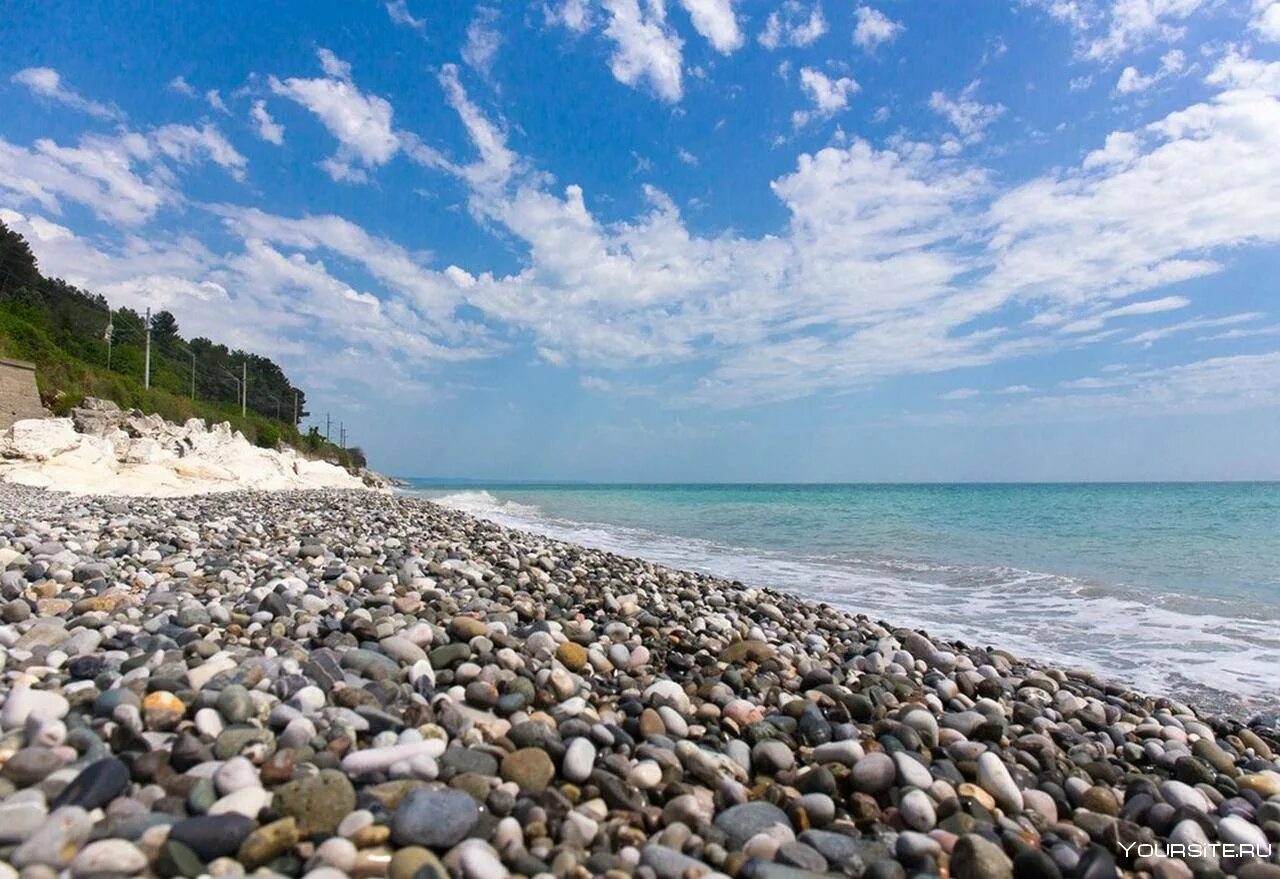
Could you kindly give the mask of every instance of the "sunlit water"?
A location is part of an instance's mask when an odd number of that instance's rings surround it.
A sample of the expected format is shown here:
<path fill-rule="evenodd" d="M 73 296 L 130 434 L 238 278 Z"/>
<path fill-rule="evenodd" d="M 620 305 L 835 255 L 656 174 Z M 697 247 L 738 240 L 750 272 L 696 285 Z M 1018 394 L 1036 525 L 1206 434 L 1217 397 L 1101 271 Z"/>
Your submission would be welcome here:
<path fill-rule="evenodd" d="M 1245 713 L 1280 709 L 1280 483 L 1008 485 L 551 485 L 444 486 L 415 483 L 414 493 L 512 527 L 818 599 L 897 624 L 920 626 L 939 636 L 1002 647 L 1026 656 L 1090 669 L 1142 691 L 1174 695 L 1215 710 Z"/>

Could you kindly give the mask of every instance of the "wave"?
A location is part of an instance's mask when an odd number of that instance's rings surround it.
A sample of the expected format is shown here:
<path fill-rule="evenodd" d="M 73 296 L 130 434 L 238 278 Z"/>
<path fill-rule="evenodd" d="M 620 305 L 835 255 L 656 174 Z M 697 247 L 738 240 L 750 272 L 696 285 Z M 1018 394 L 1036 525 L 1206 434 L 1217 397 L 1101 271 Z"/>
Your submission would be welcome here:
<path fill-rule="evenodd" d="M 537 506 L 498 497 L 483 489 L 428 496 L 433 502 L 507 526 L 680 568 L 777 589 L 900 625 L 922 628 L 939 637 L 1004 648 L 1027 657 L 1092 671 L 1143 691 L 1189 700 L 1208 709 L 1238 713 L 1280 708 L 1272 673 L 1280 663 L 1280 623 L 1274 620 L 1244 618 L 1230 612 L 1229 603 L 1204 600 L 1196 611 L 1186 601 L 1164 602 L 1160 596 L 1068 576 L 997 566 L 946 565 L 905 559 L 802 555 L 735 546 L 606 523 L 580 521 L 550 514 Z"/>

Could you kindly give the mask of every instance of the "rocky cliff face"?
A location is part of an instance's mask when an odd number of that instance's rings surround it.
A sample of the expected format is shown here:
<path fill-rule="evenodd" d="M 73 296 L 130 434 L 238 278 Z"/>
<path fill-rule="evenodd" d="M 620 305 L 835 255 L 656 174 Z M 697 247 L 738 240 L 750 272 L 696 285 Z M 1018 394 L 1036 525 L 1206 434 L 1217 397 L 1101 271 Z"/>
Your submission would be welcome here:
<path fill-rule="evenodd" d="M 225 422 L 208 427 L 202 419 L 191 419 L 179 426 L 158 416 L 124 411 L 113 402 L 89 398 L 67 418 L 26 419 L 17 422 L 0 436 L 0 480 L 70 492 L 91 494 L 172 495 L 243 489 L 338 488 L 387 487 L 385 478 L 368 470 L 358 477 L 335 465 L 305 458 L 292 449 L 259 449 Z"/>

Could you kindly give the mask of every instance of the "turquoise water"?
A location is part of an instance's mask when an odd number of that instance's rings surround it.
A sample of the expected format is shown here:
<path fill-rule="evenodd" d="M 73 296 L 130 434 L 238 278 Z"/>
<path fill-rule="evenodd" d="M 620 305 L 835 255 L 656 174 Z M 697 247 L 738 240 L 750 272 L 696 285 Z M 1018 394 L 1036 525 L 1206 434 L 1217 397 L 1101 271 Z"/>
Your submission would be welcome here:
<path fill-rule="evenodd" d="M 419 485 L 415 490 L 442 503 L 516 527 L 823 600 L 896 623 L 923 626 L 936 634 L 999 646 L 1033 657 L 1089 668 L 1144 690 L 1192 699 L 1215 708 L 1240 711 L 1280 708 L 1280 483 L 1238 483 L 986 485 Z"/>

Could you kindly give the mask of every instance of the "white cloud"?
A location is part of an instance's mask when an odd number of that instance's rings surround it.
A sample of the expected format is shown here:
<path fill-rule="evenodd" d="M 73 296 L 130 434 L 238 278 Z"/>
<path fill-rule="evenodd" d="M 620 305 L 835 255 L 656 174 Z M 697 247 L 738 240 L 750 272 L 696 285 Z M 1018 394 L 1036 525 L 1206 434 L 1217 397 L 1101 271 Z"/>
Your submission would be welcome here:
<path fill-rule="evenodd" d="M 98 118 L 110 120 L 122 119 L 123 115 L 117 108 L 84 98 L 73 90 L 65 86 L 58 71 L 47 67 L 31 67 L 20 70 L 11 77 L 12 82 L 22 85 L 38 96 L 64 105 Z"/>
<path fill-rule="evenodd" d="M 1106 377 L 1088 377 L 1063 384 L 1074 393 L 1042 395 L 1027 401 L 1021 413 L 1026 417 L 1042 418 L 1046 416 L 1087 419 L 1110 416 L 1119 412 L 1131 415 L 1216 413 L 1280 405 L 1280 352 L 1259 354 L 1222 356 L 1164 368 L 1110 374 Z"/>
<path fill-rule="evenodd" d="M 385 3 L 385 8 L 391 20 L 395 23 L 425 33 L 426 25 L 425 20 L 413 16 L 407 5 L 407 0 L 390 0 Z"/>
<path fill-rule="evenodd" d="M 1005 111 L 1003 104 L 985 104 L 976 99 L 975 95 L 981 81 L 975 80 L 954 98 L 941 91 L 934 91 L 931 96 L 929 105 L 932 110 L 942 116 L 955 130 L 961 141 L 966 144 L 979 143 L 985 136 L 986 129 L 998 119 Z"/>
<path fill-rule="evenodd" d="M 562 0 L 557 4 L 552 4 L 545 7 L 544 12 L 548 23 L 562 25 L 577 33 L 585 33 L 592 25 L 592 16 L 588 0 Z"/>
<path fill-rule="evenodd" d="M 1280 61 L 1266 62 L 1253 59 L 1234 46 L 1208 76 L 1206 81 L 1210 84 L 1229 89 L 1256 90 L 1271 96 L 1280 96 Z"/>
<path fill-rule="evenodd" d="M 684 148 L 678 148 L 676 155 L 679 161 L 690 166 L 696 166 L 700 163 L 698 157 Z"/>
<path fill-rule="evenodd" d="M 1190 300 L 1182 296 L 1168 296 L 1157 299 L 1136 302 L 1103 310 L 1088 317 L 1079 319 L 1062 326 L 1062 332 L 1076 334 L 1098 331 L 1108 321 L 1115 318 L 1148 315 L 1180 309 L 1192 304 Z"/>
<path fill-rule="evenodd" d="M 859 6 L 856 11 L 856 22 L 853 38 L 855 44 L 867 52 L 873 51 L 881 44 L 893 41 L 904 28 L 901 24 L 890 19 L 883 13 L 869 6 Z"/>
<path fill-rule="evenodd" d="M 124 131 L 114 136 L 83 135 L 75 147 L 62 146 L 50 139 L 40 138 L 28 149 L 0 139 L 0 191 L 7 193 L 13 204 L 34 203 L 47 213 L 59 215 L 66 200 L 84 205 L 108 223 L 130 226 L 148 221 L 165 205 L 181 202 L 175 171 L 208 162 L 224 167 L 235 179 L 243 179 L 246 161 L 211 123 L 199 127 L 171 124 L 145 132 Z"/>
<path fill-rule="evenodd" d="M 960 401 L 970 399 L 979 396 L 981 392 L 975 389 L 969 388 L 958 388 L 939 395 L 939 398 L 948 401 Z"/>
<path fill-rule="evenodd" d="M 996 392 L 1003 395 L 1020 395 L 1034 392 L 1035 389 L 1031 386 L 1024 384 L 1017 384 L 1007 386 Z"/>
<path fill-rule="evenodd" d="M 229 114 L 230 110 L 226 105 L 217 89 L 211 89 L 205 92 L 205 99 L 211 108 L 224 114 Z"/>
<path fill-rule="evenodd" d="M 351 67 L 323 47 L 318 53 L 327 77 L 316 79 L 289 78 L 282 81 L 273 76 L 268 80 L 273 93 L 292 100 L 312 111 L 339 142 L 338 153 L 321 165 L 335 180 L 360 181 L 366 178 L 365 169 L 375 168 L 389 161 L 400 150 L 401 142 L 393 127 L 393 111 L 389 102 L 379 96 L 363 93 L 350 81 Z M 353 162 L 358 162 L 364 169 L 354 167 Z"/>
<path fill-rule="evenodd" d="M 1175 49 L 1165 53 L 1162 57 L 1160 66 L 1156 72 L 1147 76 L 1142 76 L 1134 66 L 1125 67 L 1115 87 L 1116 92 L 1120 94 L 1129 94 L 1144 91 L 1163 79 L 1181 72 L 1185 67 L 1185 56 L 1183 52 Z"/>
<path fill-rule="evenodd" d="M 247 161 L 226 139 L 216 127 L 208 122 L 197 128 L 189 125 L 171 124 L 155 129 L 150 136 L 151 141 L 160 153 L 185 165 L 192 165 L 207 160 L 227 170 L 237 179 L 243 179 Z"/>
<path fill-rule="evenodd" d="M 1261 39 L 1272 42 L 1280 42 L 1280 0 L 1255 0 L 1254 7 L 1256 13 L 1250 24 L 1250 28 L 1259 35 Z"/>
<path fill-rule="evenodd" d="M 1157 328 L 1140 333 L 1126 340 L 1128 343 L 1148 345 L 1176 334 L 1194 330 L 1230 326 L 1255 321 L 1266 316 L 1259 312 L 1248 312 L 1235 314 L 1217 318 L 1199 318 Z"/>
<path fill-rule="evenodd" d="M 1181 40 L 1186 34 L 1188 21 L 1199 12 L 1221 6 L 1211 0 L 1023 0 L 1043 9 L 1052 17 L 1070 27 L 1077 37 L 1076 50 L 1077 57 L 1111 64 L 1125 54 L 1160 42 L 1168 44 Z M 1268 0 L 1255 0 L 1256 4 Z"/>
<path fill-rule="evenodd" d="M 167 84 L 170 90 L 188 97 L 195 97 L 197 93 L 195 88 L 191 84 L 187 82 L 183 76 L 176 76 Z"/>
<path fill-rule="evenodd" d="M 461 51 L 462 58 L 471 67 L 483 73 L 488 74 L 502 42 L 502 36 L 493 25 L 497 17 L 497 11 L 490 7 L 480 7 L 468 27 L 466 42 Z"/>
<path fill-rule="evenodd" d="M 848 107 L 849 97 L 860 90 L 859 84 L 850 77 L 829 78 L 821 72 L 809 67 L 802 67 L 799 73 L 801 87 L 808 96 L 813 106 L 812 110 L 795 111 L 792 118 L 794 126 L 801 127 L 816 118 L 827 118 Z"/>
<path fill-rule="evenodd" d="M 610 19 L 604 33 L 616 45 L 610 60 L 610 67 L 615 79 L 633 88 L 646 79 L 659 97 L 668 102 L 678 102 L 683 96 L 682 73 L 682 41 L 668 25 L 663 0 L 645 0 L 643 9 L 640 0 L 603 0 Z"/>
<path fill-rule="evenodd" d="M 256 134 L 263 140 L 276 145 L 282 145 L 284 141 L 284 126 L 276 122 L 266 108 L 265 100 L 256 100 L 251 109 L 250 116 L 255 125 Z"/>
<path fill-rule="evenodd" d="M 798 0 L 784 0 L 779 10 L 772 11 L 767 18 L 765 27 L 758 36 L 758 42 L 767 49 L 774 50 L 782 46 L 797 47 L 808 46 L 826 33 L 827 27 L 820 3 L 816 2 L 807 8 Z"/>
<path fill-rule="evenodd" d="M 326 75 L 337 79 L 350 80 L 352 75 L 352 68 L 349 63 L 340 59 L 329 49 L 321 47 L 316 51 L 323 70 Z"/>
<path fill-rule="evenodd" d="M 695 29 L 710 43 L 715 50 L 723 54 L 729 54 L 742 46 L 745 41 L 738 24 L 733 7 L 733 0 L 680 0 L 681 4 L 689 14 Z"/>

